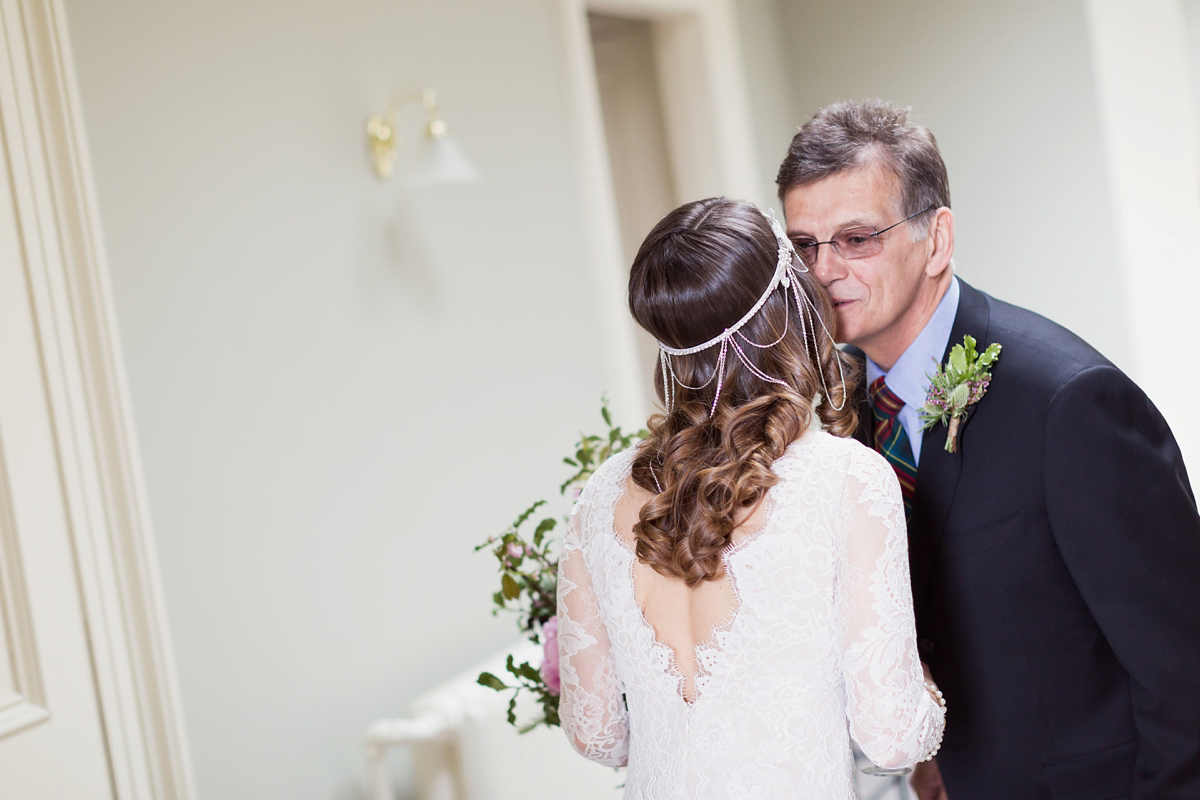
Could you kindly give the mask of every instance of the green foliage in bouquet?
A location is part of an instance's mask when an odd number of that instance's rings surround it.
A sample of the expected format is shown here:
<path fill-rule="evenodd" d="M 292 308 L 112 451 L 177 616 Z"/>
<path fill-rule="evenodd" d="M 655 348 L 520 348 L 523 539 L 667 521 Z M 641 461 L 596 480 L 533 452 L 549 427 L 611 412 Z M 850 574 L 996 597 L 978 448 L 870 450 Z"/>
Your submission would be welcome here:
<path fill-rule="evenodd" d="M 526 662 L 517 664 L 511 654 L 507 660 L 505 681 L 487 671 L 481 673 L 476 682 L 497 691 L 513 691 L 508 707 L 508 722 L 524 733 L 541 725 L 558 726 L 559 689 L 556 603 L 558 559 L 557 541 L 549 536 L 568 517 L 546 516 L 534 521 L 547 502 L 539 499 L 521 513 L 507 530 L 498 536 L 491 536 L 474 550 L 489 549 L 499 562 L 500 588 L 493 595 L 494 615 L 502 611 L 516 613 L 518 629 L 531 641 L 543 646 L 544 660 L 539 669 Z M 574 454 L 562 460 L 575 471 L 559 487 L 559 494 L 577 496 L 594 471 L 610 457 L 628 448 L 647 435 L 644 429 L 629 434 L 613 424 L 606 398 L 601 406 L 601 416 L 608 430 L 602 435 L 581 435 L 574 448 Z M 529 692 L 541 707 L 541 716 L 518 726 L 516 714 L 517 699 L 521 691 Z"/>

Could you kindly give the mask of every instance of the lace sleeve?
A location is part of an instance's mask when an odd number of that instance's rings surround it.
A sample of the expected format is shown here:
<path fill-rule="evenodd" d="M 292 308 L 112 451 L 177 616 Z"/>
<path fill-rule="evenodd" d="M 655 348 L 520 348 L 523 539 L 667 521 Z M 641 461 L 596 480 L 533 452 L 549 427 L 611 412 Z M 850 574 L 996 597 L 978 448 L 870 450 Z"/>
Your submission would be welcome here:
<path fill-rule="evenodd" d="M 557 605 L 561 687 L 559 714 L 562 727 L 576 750 L 589 759 L 608 766 L 624 766 L 628 757 L 629 729 L 622 687 L 615 668 L 607 632 L 584 559 L 580 533 L 583 514 L 581 502 L 572 513 L 560 556 Z"/>
<path fill-rule="evenodd" d="M 840 561 L 835 600 L 843 639 L 843 670 L 847 693 L 847 712 L 851 735 L 872 762 L 885 768 L 904 768 L 930 757 L 939 744 L 946 714 L 925 688 L 922 668 L 917 650 L 908 564 L 906 527 L 900 490 L 894 471 L 882 456 L 865 448 L 856 448 L 852 454 L 842 500 L 844 547 Z"/>

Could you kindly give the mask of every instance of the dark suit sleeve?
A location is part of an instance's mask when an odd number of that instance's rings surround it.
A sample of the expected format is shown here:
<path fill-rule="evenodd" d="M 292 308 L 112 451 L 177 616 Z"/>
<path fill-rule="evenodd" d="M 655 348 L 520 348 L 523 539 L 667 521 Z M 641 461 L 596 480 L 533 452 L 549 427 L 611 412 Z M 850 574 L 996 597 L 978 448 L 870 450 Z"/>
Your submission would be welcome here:
<path fill-rule="evenodd" d="M 1139 800 L 1200 799 L 1200 519 L 1177 444 L 1164 419 L 1142 391 L 1117 368 L 1102 366 L 1085 369 L 1066 382 L 1052 401 L 1046 423 L 1045 484 L 1050 527 L 1073 578 L 1119 661 L 1129 673 L 1133 708 L 1140 741 L 1133 796 Z"/>

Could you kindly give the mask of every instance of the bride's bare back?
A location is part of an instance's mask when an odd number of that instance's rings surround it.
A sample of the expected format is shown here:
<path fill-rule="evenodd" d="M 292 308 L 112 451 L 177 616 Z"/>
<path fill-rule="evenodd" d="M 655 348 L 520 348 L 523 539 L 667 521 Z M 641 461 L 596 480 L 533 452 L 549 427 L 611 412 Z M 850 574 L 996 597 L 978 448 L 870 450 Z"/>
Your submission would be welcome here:
<path fill-rule="evenodd" d="M 689 703 L 696 702 L 696 676 L 704 673 L 697 656 L 698 651 L 718 651 L 717 634 L 728 629 L 732 623 L 738 607 L 737 592 L 727 564 L 721 576 L 689 588 L 682 579 L 666 577 L 641 561 L 634 561 L 633 572 L 635 597 L 645 620 L 654 630 L 659 643 L 669 648 L 673 653 L 672 668 L 680 679 L 680 694 Z M 634 528 L 642 508 L 651 498 L 650 493 L 627 480 L 624 494 L 618 503 L 614 519 L 614 532 L 632 550 L 635 546 Z M 734 532 L 726 552 L 733 551 L 749 538 L 763 529 L 765 518 L 765 502 L 761 502 L 746 513 Z"/>

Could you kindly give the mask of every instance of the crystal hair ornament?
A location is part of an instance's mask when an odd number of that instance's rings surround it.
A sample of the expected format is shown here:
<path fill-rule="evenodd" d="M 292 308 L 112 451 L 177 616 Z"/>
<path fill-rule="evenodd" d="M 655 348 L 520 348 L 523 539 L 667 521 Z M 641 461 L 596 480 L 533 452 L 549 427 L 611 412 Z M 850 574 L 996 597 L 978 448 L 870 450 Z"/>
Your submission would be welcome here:
<path fill-rule="evenodd" d="M 672 412 L 676 386 L 694 391 L 704 389 L 716 379 L 717 384 L 709 415 L 714 413 L 722 389 L 728 352 L 731 343 L 736 356 L 749 371 L 761 380 L 783 386 L 791 386 L 786 381 L 767 375 L 752 363 L 743 349 L 743 344 L 759 349 L 768 349 L 782 341 L 788 330 L 791 304 L 786 302 L 789 291 L 797 308 L 801 336 L 807 350 L 817 354 L 816 324 L 832 342 L 832 336 L 811 300 L 799 284 L 798 273 L 809 273 L 771 209 L 764 214 L 778 243 L 777 267 L 768 285 L 758 300 L 742 318 L 717 336 L 701 344 L 685 348 L 673 348 L 658 341 L 666 411 Z M 756 343 L 739 331 L 758 313 L 775 290 L 783 287 L 785 298 L 785 313 L 784 330 L 774 342 Z M 702 385 L 692 386 L 678 380 L 671 357 L 691 355 L 719 345 L 720 349 L 714 371 Z M 838 358 L 838 367 L 843 389 L 840 404 L 833 407 L 839 411 L 844 408 L 846 400 L 845 382 L 842 364 Z M 823 369 L 818 369 L 825 398 L 829 401 L 830 395 Z M 803 266 L 796 270 L 796 262 Z"/>

